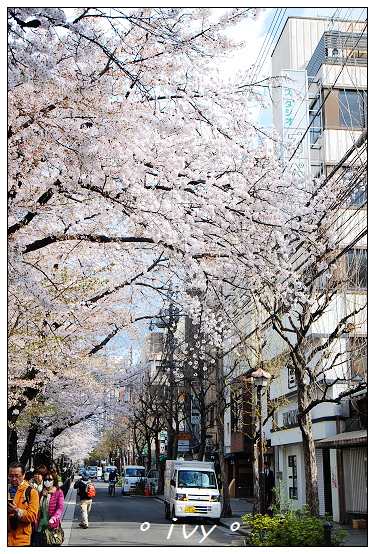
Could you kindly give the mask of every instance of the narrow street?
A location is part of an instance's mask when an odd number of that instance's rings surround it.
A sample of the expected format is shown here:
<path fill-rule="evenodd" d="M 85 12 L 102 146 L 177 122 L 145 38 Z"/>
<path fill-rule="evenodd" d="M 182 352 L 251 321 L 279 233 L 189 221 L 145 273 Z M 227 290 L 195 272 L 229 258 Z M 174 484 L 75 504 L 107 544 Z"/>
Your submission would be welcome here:
<path fill-rule="evenodd" d="M 209 520 L 191 519 L 186 524 L 164 519 L 164 503 L 156 497 L 122 496 L 120 487 L 116 487 L 116 497 L 109 497 L 107 490 L 108 485 L 100 481 L 94 481 L 97 493 L 94 498 L 91 511 L 89 515 L 89 529 L 83 529 L 79 527 L 80 519 L 79 499 L 77 498 L 71 530 L 68 542 L 63 544 L 67 546 L 131 546 L 135 547 L 148 546 L 230 546 L 233 540 L 240 538 L 238 534 L 222 526 L 215 527 Z"/>

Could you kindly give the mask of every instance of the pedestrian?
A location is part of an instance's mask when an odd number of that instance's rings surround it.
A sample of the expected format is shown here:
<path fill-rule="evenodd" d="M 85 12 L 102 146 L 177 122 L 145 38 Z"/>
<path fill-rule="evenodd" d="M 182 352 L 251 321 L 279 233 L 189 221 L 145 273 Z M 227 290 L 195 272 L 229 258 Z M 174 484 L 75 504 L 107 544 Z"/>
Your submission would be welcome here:
<path fill-rule="evenodd" d="M 85 529 L 89 527 L 88 515 L 91 509 L 92 503 L 92 498 L 88 496 L 87 491 L 87 485 L 90 478 L 88 471 L 82 471 L 79 479 L 75 483 L 73 488 L 78 489 L 78 493 L 80 498 L 80 503 L 81 521 L 79 526 Z"/>
<path fill-rule="evenodd" d="M 266 507 L 267 509 L 272 503 L 274 484 L 274 475 L 272 470 L 271 470 L 268 462 L 264 462 L 265 485 Z"/>
<path fill-rule="evenodd" d="M 37 492 L 25 479 L 25 469 L 22 463 L 16 462 L 12 462 L 8 469 L 8 546 L 30 546 L 32 531 L 32 525 L 35 521 L 37 514 L 39 501 Z"/>
<path fill-rule="evenodd" d="M 40 494 L 39 507 L 37 517 L 35 523 L 35 537 L 34 542 L 35 546 L 41 546 L 40 541 L 40 537 L 44 527 L 48 527 L 51 529 L 57 529 L 61 524 L 60 518 L 64 508 L 64 496 L 62 491 L 59 486 L 57 473 L 53 470 L 47 470 L 43 478 L 43 488 Z"/>
<path fill-rule="evenodd" d="M 47 470 L 46 466 L 42 465 L 41 465 L 34 469 L 32 480 L 31 478 L 29 482 L 39 493 L 42 491 L 43 487 L 43 478 Z"/>

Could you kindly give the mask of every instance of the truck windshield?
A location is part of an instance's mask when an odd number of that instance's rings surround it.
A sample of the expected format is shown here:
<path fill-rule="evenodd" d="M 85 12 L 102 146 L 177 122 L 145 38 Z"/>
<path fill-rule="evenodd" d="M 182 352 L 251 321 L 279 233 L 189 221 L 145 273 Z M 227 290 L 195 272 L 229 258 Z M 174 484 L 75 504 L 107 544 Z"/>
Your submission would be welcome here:
<path fill-rule="evenodd" d="M 215 474 L 213 471 L 201 471 L 183 470 L 179 470 L 178 475 L 178 487 L 203 488 L 217 488 Z"/>
<path fill-rule="evenodd" d="M 141 469 L 135 468 L 127 468 L 126 471 L 125 475 L 128 477 L 145 477 L 145 470 L 140 468 Z"/>

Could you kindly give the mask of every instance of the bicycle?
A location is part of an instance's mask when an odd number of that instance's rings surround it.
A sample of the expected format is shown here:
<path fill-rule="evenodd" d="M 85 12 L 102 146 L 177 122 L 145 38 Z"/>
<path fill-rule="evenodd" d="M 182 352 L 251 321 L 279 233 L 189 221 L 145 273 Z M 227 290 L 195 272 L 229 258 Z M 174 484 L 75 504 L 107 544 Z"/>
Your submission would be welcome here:
<path fill-rule="evenodd" d="M 115 482 L 112 481 L 109 486 L 108 492 L 109 496 L 115 496 Z"/>

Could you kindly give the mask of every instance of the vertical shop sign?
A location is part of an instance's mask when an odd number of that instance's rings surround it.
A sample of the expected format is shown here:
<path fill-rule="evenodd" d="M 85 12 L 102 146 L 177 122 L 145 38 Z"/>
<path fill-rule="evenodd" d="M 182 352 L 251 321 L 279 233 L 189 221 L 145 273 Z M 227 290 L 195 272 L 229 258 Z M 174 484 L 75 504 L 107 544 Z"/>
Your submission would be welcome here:
<path fill-rule="evenodd" d="M 308 111 L 307 74 L 305 70 L 282 70 L 281 105 L 282 116 L 281 119 L 281 134 L 284 146 L 281 149 L 281 157 L 282 163 L 286 163 L 298 144 L 299 145 L 292 159 L 292 170 L 300 174 L 307 175 L 310 171 L 309 134 L 307 131 L 309 119 Z M 290 152 L 286 151 L 286 144 L 295 143 Z"/>

